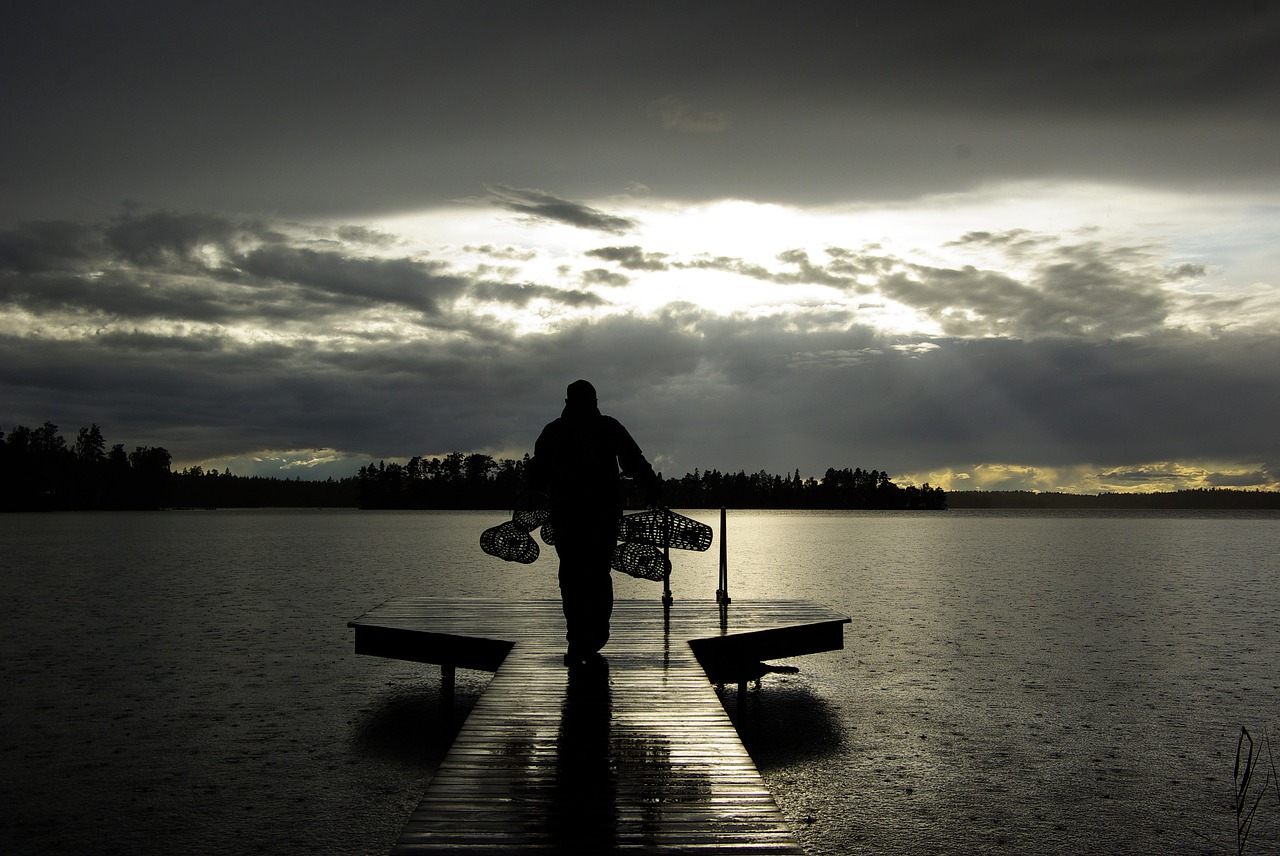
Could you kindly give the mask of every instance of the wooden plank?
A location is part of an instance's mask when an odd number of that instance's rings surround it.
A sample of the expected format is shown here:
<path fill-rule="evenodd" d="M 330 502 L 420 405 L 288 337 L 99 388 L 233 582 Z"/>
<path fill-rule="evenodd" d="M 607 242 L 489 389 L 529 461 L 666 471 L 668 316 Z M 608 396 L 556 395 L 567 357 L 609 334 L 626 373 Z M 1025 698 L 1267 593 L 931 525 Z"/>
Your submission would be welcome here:
<path fill-rule="evenodd" d="M 673 605 L 669 610 L 654 602 L 621 601 L 616 604 L 603 667 L 568 670 L 562 664 L 564 626 L 558 600 L 512 602 L 493 599 L 394 598 L 352 622 L 359 652 L 496 672 L 406 825 L 393 854 L 612 852 L 619 851 L 714 854 L 802 854 L 745 750 L 695 654 L 722 666 L 747 658 L 767 659 L 840 648 L 845 617 L 800 601 Z"/>

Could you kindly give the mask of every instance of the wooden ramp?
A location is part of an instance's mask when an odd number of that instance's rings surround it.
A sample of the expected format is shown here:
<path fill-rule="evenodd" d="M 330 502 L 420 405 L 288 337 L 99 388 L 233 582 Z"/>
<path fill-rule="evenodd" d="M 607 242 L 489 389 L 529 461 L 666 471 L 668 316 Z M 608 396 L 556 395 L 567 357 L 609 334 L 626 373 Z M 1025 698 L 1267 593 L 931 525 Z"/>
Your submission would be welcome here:
<path fill-rule="evenodd" d="M 735 602 L 728 606 L 618 601 L 604 666 L 569 670 L 562 665 L 564 624 L 558 601 L 396 598 L 353 621 L 357 652 L 441 664 L 447 681 L 456 667 L 496 671 L 411 817 L 393 854 L 611 852 L 802 854 L 739 739 L 707 676 L 726 683 L 750 679 L 759 661 L 841 648 L 846 617 L 804 602 Z"/>

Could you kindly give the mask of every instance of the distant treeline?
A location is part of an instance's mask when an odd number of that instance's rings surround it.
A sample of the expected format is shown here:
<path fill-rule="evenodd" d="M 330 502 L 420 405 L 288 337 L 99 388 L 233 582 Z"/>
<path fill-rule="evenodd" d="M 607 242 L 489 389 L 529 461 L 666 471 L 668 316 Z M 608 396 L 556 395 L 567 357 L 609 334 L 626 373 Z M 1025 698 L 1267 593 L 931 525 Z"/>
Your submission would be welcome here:
<path fill-rule="evenodd" d="M 736 474 L 697 470 L 678 479 L 663 482 L 663 502 L 670 507 L 693 508 L 830 509 L 905 510 L 944 510 L 947 506 L 947 494 L 941 489 L 928 484 L 900 486 L 891 481 L 886 471 L 828 468 L 821 479 L 802 478 L 798 470 L 787 476 L 772 475 L 763 471 L 751 474 L 740 471 Z"/>
<path fill-rule="evenodd" d="M 54 424 L 47 421 L 37 429 L 16 426 L 7 436 L 0 433 L 0 507 L 6 510 L 135 509 L 160 507 L 169 487 L 171 455 L 162 448 L 139 446 L 129 453 L 121 443 L 108 448 L 97 424 L 81 429 L 73 444 L 68 445 Z"/>
<path fill-rule="evenodd" d="M 0 437 L 0 511 L 252 507 L 358 507 L 372 509 L 511 509 L 521 493 L 529 456 L 514 460 L 457 452 L 441 457 L 414 457 L 404 464 L 380 462 L 362 466 L 354 477 L 322 481 L 238 476 L 197 466 L 173 472 L 171 455 L 165 448 L 137 446 L 129 453 L 121 443 L 109 447 L 98 425 L 82 428 L 69 444 L 53 423 L 47 422 L 34 430 L 20 425 Z M 663 501 L 670 507 L 691 508 L 872 509 L 945 509 L 948 496 L 939 488 L 894 485 L 885 471 L 831 468 L 820 479 L 746 472 L 697 471 L 663 483 Z M 637 495 L 624 498 L 630 507 L 640 507 L 643 498 Z"/>
<path fill-rule="evenodd" d="M 1180 509 L 1227 510 L 1280 509 L 1280 492 L 1216 488 L 1143 493 L 1105 493 L 1097 495 L 1085 495 L 1049 492 L 1013 491 L 953 491 L 947 494 L 949 507 L 955 509 L 1034 509 L 1057 510 L 1173 510 Z"/>
<path fill-rule="evenodd" d="M 57 426 L 47 421 L 37 429 L 17 426 L 6 435 L 0 431 L 0 511 L 157 509 L 169 507 L 356 506 L 358 493 L 353 479 L 325 482 L 237 476 L 196 467 L 173 473 L 170 453 L 162 447 L 138 446 L 128 453 L 122 443 L 108 447 L 98 425 L 81 428 L 72 444 L 61 436 Z"/>
<path fill-rule="evenodd" d="M 440 457 L 414 457 L 404 464 L 383 462 L 362 466 L 353 477 L 321 481 L 237 475 L 194 467 L 173 472 L 170 452 L 162 447 L 108 445 L 97 424 L 81 429 L 70 444 L 48 421 L 34 430 L 20 425 L 0 435 L 0 511 L 51 510 L 271 507 L 357 507 L 373 509 L 510 509 L 520 495 L 529 456 L 514 460 L 457 452 Z M 663 482 L 663 503 L 676 508 L 838 509 L 938 510 L 943 509 L 1280 509 L 1280 491 L 1228 489 L 1195 489 L 1153 493 L 1108 493 L 1093 495 L 1020 491 L 945 491 L 937 487 L 894 484 L 885 471 L 829 468 L 821 478 L 771 474 L 701 470 Z M 642 505 L 639 494 L 626 498 L 630 508 Z"/>
<path fill-rule="evenodd" d="M 682 508 L 873 509 L 946 509 L 946 493 L 940 488 L 895 485 L 884 471 L 830 468 L 821 479 L 801 477 L 798 471 L 785 477 L 766 473 L 722 473 L 718 470 L 698 471 L 663 482 L 662 499 L 667 506 Z M 496 460 L 488 455 L 454 452 L 442 458 L 413 458 L 405 465 L 384 462 L 361 467 L 356 477 L 361 508 L 510 508 L 520 492 L 529 458 Z M 640 506 L 641 496 L 624 497 L 630 507 Z"/>

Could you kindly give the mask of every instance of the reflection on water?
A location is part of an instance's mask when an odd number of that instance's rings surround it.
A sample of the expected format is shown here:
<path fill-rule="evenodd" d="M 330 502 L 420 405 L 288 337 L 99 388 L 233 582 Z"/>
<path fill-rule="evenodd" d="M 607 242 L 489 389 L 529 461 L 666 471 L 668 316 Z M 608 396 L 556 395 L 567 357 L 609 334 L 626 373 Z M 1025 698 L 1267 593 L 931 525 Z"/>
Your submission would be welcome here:
<path fill-rule="evenodd" d="M 799 659 L 800 675 L 767 678 L 739 713 L 732 688 L 724 697 L 774 794 L 811 856 L 852 853 L 1223 853 L 1234 845 L 1231 775 L 1238 729 L 1280 731 L 1280 516 L 1272 514 L 729 513 L 730 592 L 735 599 L 803 597 L 851 615 L 844 651 Z M 412 728 L 416 712 L 435 728 L 437 668 L 354 655 L 346 621 L 389 597 L 407 594 L 556 597 L 554 560 L 514 568 L 482 555 L 478 533 L 503 518 L 493 513 L 238 512 L 0 516 L 6 622 L 0 622 L 0 760 L 0 840 L 17 843 L 8 852 L 101 851 L 103 840 L 130 854 L 169 852 L 173 828 L 185 829 L 191 853 L 386 853 L 421 796 L 440 749 Z M 620 719 L 616 692 L 606 735 L 615 757 L 608 769 L 586 765 L 573 775 L 612 788 L 653 787 L 658 808 L 698 785 L 696 770 L 656 733 Z M 676 556 L 672 584 L 676 600 L 713 602 L 719 556 L 714 551 Z M 1270 797 L 1260 809 L 1247 853 L 1280 854 L 1280 802 Z M 657 599 L 661 587 L 628 578 L 617 581 L 618 596 Z M 458 699 L 477 698 L 490 676 L 459 672 Z M 690 515 L 715 525 L 716 514 Z"/>
<path fill-rule="evenodd" d="M 819 764 L 842 750 L 843 728 L 837 710 L 831 701 L 815 694 L 813 688 L 802 681 L 789 677 L 764 680 L 759 687 L 741 695 L 732 685 L 716 688 L 721 700 L 746 748 L 762 774 L 801 764 Z"/>
<path fill-rule="evenodd" d="M 355 751 L 361 754 L 419 766 L 426 770 L 434 770 L 445 756 L 476 700 L 476 690 L 450 696 L 441 693 L 438 686 L 426 685 L 411 693 L 402 691 L 384 697 L 371 700 L 371 706 L 364 709 L 353 723 L 351 743 Z"/>

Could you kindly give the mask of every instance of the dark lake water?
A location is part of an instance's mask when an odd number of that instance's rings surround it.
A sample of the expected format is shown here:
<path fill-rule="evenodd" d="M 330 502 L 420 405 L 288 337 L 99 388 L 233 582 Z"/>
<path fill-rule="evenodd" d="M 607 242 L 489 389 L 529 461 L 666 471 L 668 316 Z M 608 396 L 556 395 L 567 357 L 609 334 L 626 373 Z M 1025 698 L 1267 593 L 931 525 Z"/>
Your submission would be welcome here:
<path fill-rule="evenodd" d="M 850 614 L 843 651 L 799 659 L 800 674 L 769 677 L 740 704 L 732 688 L 722 696 L 778 803 L 809 853 L 1234 853 L 1233 766 L 1240 728 L 1280 738 L 1280 515 L 1273 513 L 1103 513 L 954 511 L 944 513 L 734 512 L 729 515 L 730 592 L 736 598 L 807 598 Z M 347 621 L 389 597 L 403 594 L 556 596 L 553 550 L 531 566 L 507 565 L 479 551 L 479 532 L 503 518 L 494 512 L 261 511 L 0 515 L 0 583 L 8 611 L 0 627 L 0 732 L 2 836 L 17 853 L 386 853 L 488 676 L 461 671 L 453 715 L 441 703 L 434 668 L 354 655 Z M 706 554 L 676 553 L 673 588 L 676 599 L 713 599 L 717 572 L 717 548 Z M 1245 853 L 1280 854 L 1280 798 L 1266 794 Z M 622 577 L 618 597 L 658 598 L 660 585 Z"/>

